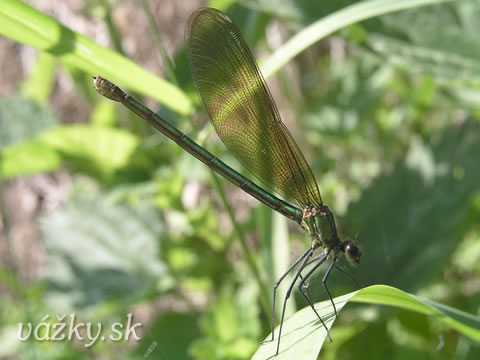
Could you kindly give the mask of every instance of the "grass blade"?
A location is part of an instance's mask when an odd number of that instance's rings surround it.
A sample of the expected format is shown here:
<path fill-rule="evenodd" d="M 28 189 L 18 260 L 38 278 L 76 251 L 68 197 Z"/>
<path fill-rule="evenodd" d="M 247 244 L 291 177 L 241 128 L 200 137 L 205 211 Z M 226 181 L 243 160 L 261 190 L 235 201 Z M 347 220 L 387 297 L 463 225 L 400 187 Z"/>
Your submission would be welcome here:
<path fill-rule="evenodd" d="M 453 0 L 372 0 L 355 3 L 325 17 L 315 22 L 299 32 L 278 49 L 261 65 L 262 73 L 266 79 L 271 76 L 292 59 L 307 48 L 325 37 L 346 26 L 371 18 L 393 12 L 421 6 L 437 4 Z"/>
<path fill-rule="evenodd" d="M 0 9 L 0 34 L 19 42 L 45 52 L 49 53 L 65 62 L 94 76 L 100 74 L 136 92 L 144 94 L 157 100 L 171 109 L 183 115 L 189 115 L 192 110 L 192 105 L 188 97 L 180 89 L 168 82 L 146 71 L 128 59 L 113 51 L 97 44 L 93 41 L 71 30 L 49 17 L 21 2 L 14 0 L 3 0 Z"/>

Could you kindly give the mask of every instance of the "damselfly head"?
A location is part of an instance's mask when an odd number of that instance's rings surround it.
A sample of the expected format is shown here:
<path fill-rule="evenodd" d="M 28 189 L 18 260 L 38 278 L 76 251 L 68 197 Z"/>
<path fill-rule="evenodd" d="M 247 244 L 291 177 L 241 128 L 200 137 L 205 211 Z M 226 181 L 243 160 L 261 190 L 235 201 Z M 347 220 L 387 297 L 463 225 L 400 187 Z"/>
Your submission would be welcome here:
<path fill-rule="evenodd" d="M 355 264 L 359 264 L 361 255 L 361 252 L 358 246 L 354 243 L 350 241 L 345 241 L 344 244 L 344 251 L 347 258 L 347 259 Z"/>
<path fill-rule="evenodd" d="M 104 78 L 100 76 L 95 76 L 97 77 L 93 77 L 93 81 L 95 90 L 103 96 L 111 100 L 115 101 L 120 102 L 126 94 L 120 88 Z"/>

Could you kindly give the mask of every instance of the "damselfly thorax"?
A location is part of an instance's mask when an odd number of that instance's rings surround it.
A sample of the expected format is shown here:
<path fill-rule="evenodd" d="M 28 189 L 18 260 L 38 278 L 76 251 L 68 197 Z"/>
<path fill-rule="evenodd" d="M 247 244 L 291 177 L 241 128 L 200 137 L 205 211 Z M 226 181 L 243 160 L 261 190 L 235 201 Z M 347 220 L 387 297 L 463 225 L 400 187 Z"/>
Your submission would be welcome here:
<path fill-rule="evenodd" d="M 333 252 L 335 259 L 340 253 L 344 253 L 349 261 L 358 264 L 360 260 L 360 252 L 356 244 L 349 241 L 341 241 L 339 238 L 333 213 L 330 210 L 325 204 L 319 208 L 312 207 L 308 207 L 303 210 L 303 217 L 300 225 L 310 234 L 312 241 L 312 249 L 323 248 L 326 254 Z"/>

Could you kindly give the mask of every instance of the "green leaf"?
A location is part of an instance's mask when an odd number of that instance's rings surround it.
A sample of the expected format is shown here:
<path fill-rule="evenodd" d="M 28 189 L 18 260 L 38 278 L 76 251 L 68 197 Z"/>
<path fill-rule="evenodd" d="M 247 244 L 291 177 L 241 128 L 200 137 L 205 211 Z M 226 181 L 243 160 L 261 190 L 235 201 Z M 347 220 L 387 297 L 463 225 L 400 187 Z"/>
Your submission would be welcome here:
<path fill-rule="evenodd" d="M 42 106 L 30 99 L 13 97 L 9 98 L 0 99 L 0 150 L 0 179 L 7 179 L 25 175 L 29 175 L 42 172 L 46 172 L 55 170 L 61 165 L 62 159 L 58 153 L 48 145 L 38 140 L 36 136 L 46 130 L 56 125 L 56 121 L 52 114 L 46 107 Z"/>
<path fill-rule="evenodd" d="M 190 353 L 197 359 L 210 359 L 214 358 L 227 359 L 244 359 L 249 357 L 255 350 L 260 332 L 259 313 L 257 304 L 258 292 L 255 283 L 246 283 L 237 290 L 233 290 L 233 286 L 227 283 L 219 292 L 217 300 L 213 307 L 200 319 L 200 326 L 205 336 L 195 341 L 190 348 Z"/>
<path fill-rule="evenodd" d="M 349 227 L 358 231 L 358 241 L 364 253 L 361 264 L 355 270 L 355 279 L 363 284 L 384 283 L 413 291 L 420 289 L 430 282 L 433 277 L 439 274 L 461 237 L 463 229 L 474 195 L 480 191 L 478 157 L 480 150 L 480 125 L 471 119 L 460 125 L 448 127 L 429 142 L 414 142 L 404 160 L 396 163 L 391 172 L 379 176 L 371 186 L 363 192 L 361 198 L 348 208 Z"/>
<path fill-rule="evenodd" d="M 222 11 L 226 11 L 229 7 L 238 2 L 238 0 L 210 0 L 207 2 L 207 6 L 210 7 L 218 9 Z"/>
<path fill-rule="evenodd" d="M 182 359 L 187 360 L 193 358 L 188 354 L 189 348 L 191 343 L 200 336 L 198 325 L 198 316 L 195 312 L 181 313 L 170 312 L 166 313 L 162 312 L 162 315 L 155 319 L 153 323 L 149 325 L 149 328 L 142 337 L 141 342 L 135 349 L 137 356 L 135 359 L 144 359 L 142 358 L 152 359 L 161 352 L 162 356 L 166 359 Z M 148 349 L 151 349 L 152 355 L 147 357 Z"/>
<path fill-rule="evenodd" d="M 114 82 L 155 99 L 182 115 L 187 115 L 191 113 L 192 107 L 190 100 L 183 92 L 170 83 L 144 70 L 126 58 L 110 50 L 98 45 L 86 37 L 72 31 L 49 17 L 21 2 L 16 0 L 3 0 L 0 9 L 0 34 L 24 44 L 51 54 L 59 58 L 66 63 L 81 69 L 93 76 L 100 75 L 108 78 Z"/>
<path fill-rule="evenodd" d="M 33 140 L 4 149 L 0 157 L 0 178 L 4 179 L 24 175 L 55 170 L 61 165 L 62 161 L 67 161 L 77 169 L 92 176 L 108 180 L 115 172 L 128 165 L 139 143 L 139 139 L 130 133 L 121 129 L 84 125 L 58 126 L 41 134 Z"/>
<path fill-rule="evenodd" d="M 0 99 L 0 149 L 4 148 L 17 142 L 22 140 L 26 140 L 35 136 L 43 131 L 56 125 L 56 121 L 53 115 L 46 107 L 42 106 L 30 99 L 19 97 L 9 97 Z"/>
<path fill-rule="evenodd" d="M 25 96 L 30 98 L 39 104 L 46 104 L 50 96 L 55 80 L 55 58 L 46 52 L 41 52 L 38 56 L 33 70 L 30 74 L 28 79 L 21 85 L 21 91 Z"/>
<path fill-rule="evenodd" d="M 101 126 L 112 126 L 115 124 L 116 118 L 115 104 L 111 101 L 106 100 L 102 101 L 99 101 L 95 107 L 91 115 L 90 122 L 92 125 Z"/>
<path fill-rule="evenodd" d="M 48 256 L 46 267 L 45 278 L 48 284 L 47 298 L 54 309 L 80 309 L 110 300 L 120 299 L 124 302 L 137 301 L 150 291 L 157 289 L 157 285 L 166 275 L 167 268 L 160 259 L 160 243 L 165 229 L 158 219 L 158 213 L 150 206 L 140 206 L 134 209 L 124 205 L 111 203 L 105 196 L 92 200 L 75 201 L 49 214 L 41 219 L 41 230 Z"/>
<path fill-rule="evenodd" d="M 79 169 L 91 175 L 101 177 L 106 177 L 111 176 L 113 172 L 127 165 L 129 160 L 133 154 L 138 145 L 139 141 L 137 137 L 126 131 L 118 129 L 94 126 L 78 125 L 64 126 L 58 127 L 41 135 L 39 140 L 62 154 L 63 158 L 71 162 Z"/>
<path fill-rule="evenodd" d="M 421 297 L 404 292 L 396 288 L 383 285 L 376 285 L 358 291 L 351 300 L 352 302 L 387 305 L 405 309 L 432 316 L 437 320 L 444 323 L 464 335 L 476 341 L 480 341 L 480 318 L 462 311 Z"/>
<path fill-rule="evenodd" d="M 466 336 L 477 341 L 480 341 L 480 318 L 453 308 L 404 292 L 396 288 L 383 285 L 375 285 L 338 297 L 334 299 L 338 314 L 348 302 L 352 302 L 385 305 L 406 309 L 430 316 L 456 330 Z M 303 360 L 316 360 L 327 336 L 326 330 L 316 318 L 311 308 L 307 306 L 284 322 L 279 354 L 274 360 L 301 358 Z M 330 330 L 335 319 L 330 301 L 326 300 L 315 304 L 317 311 Z M 260 346 L 252 359 L 255 360 L 266 359 L 275 354 L 277 340 Z M 270 339 L 272 335 L 267 335 L 266 340 Z M 274 333 L 278 335 L 278 326 Z"/>
<path fill-rule="evenodd" d="M 62 156 L 54 149 L 50 146 L 38 140 L 21 143 L 3 149 L 0 155 L 0 179 L 4 180 L 21 176 L 29 175 L 53 171 L 59 168 L 62 163 Z"/>

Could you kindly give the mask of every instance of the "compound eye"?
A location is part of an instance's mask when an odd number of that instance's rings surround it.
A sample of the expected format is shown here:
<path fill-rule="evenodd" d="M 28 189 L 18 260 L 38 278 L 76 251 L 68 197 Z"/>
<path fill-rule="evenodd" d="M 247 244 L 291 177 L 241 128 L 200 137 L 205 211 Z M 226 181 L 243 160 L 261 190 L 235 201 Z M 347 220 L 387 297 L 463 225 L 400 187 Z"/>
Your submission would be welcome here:
<path fill-rule="evenodd" d="M 345 251 L 347 258 L 357 264 L 360 262 L 360 258 L 361 254 L 360 250 L 356 245 L 352 243 L 348 243 L 345 247 Z"/>

